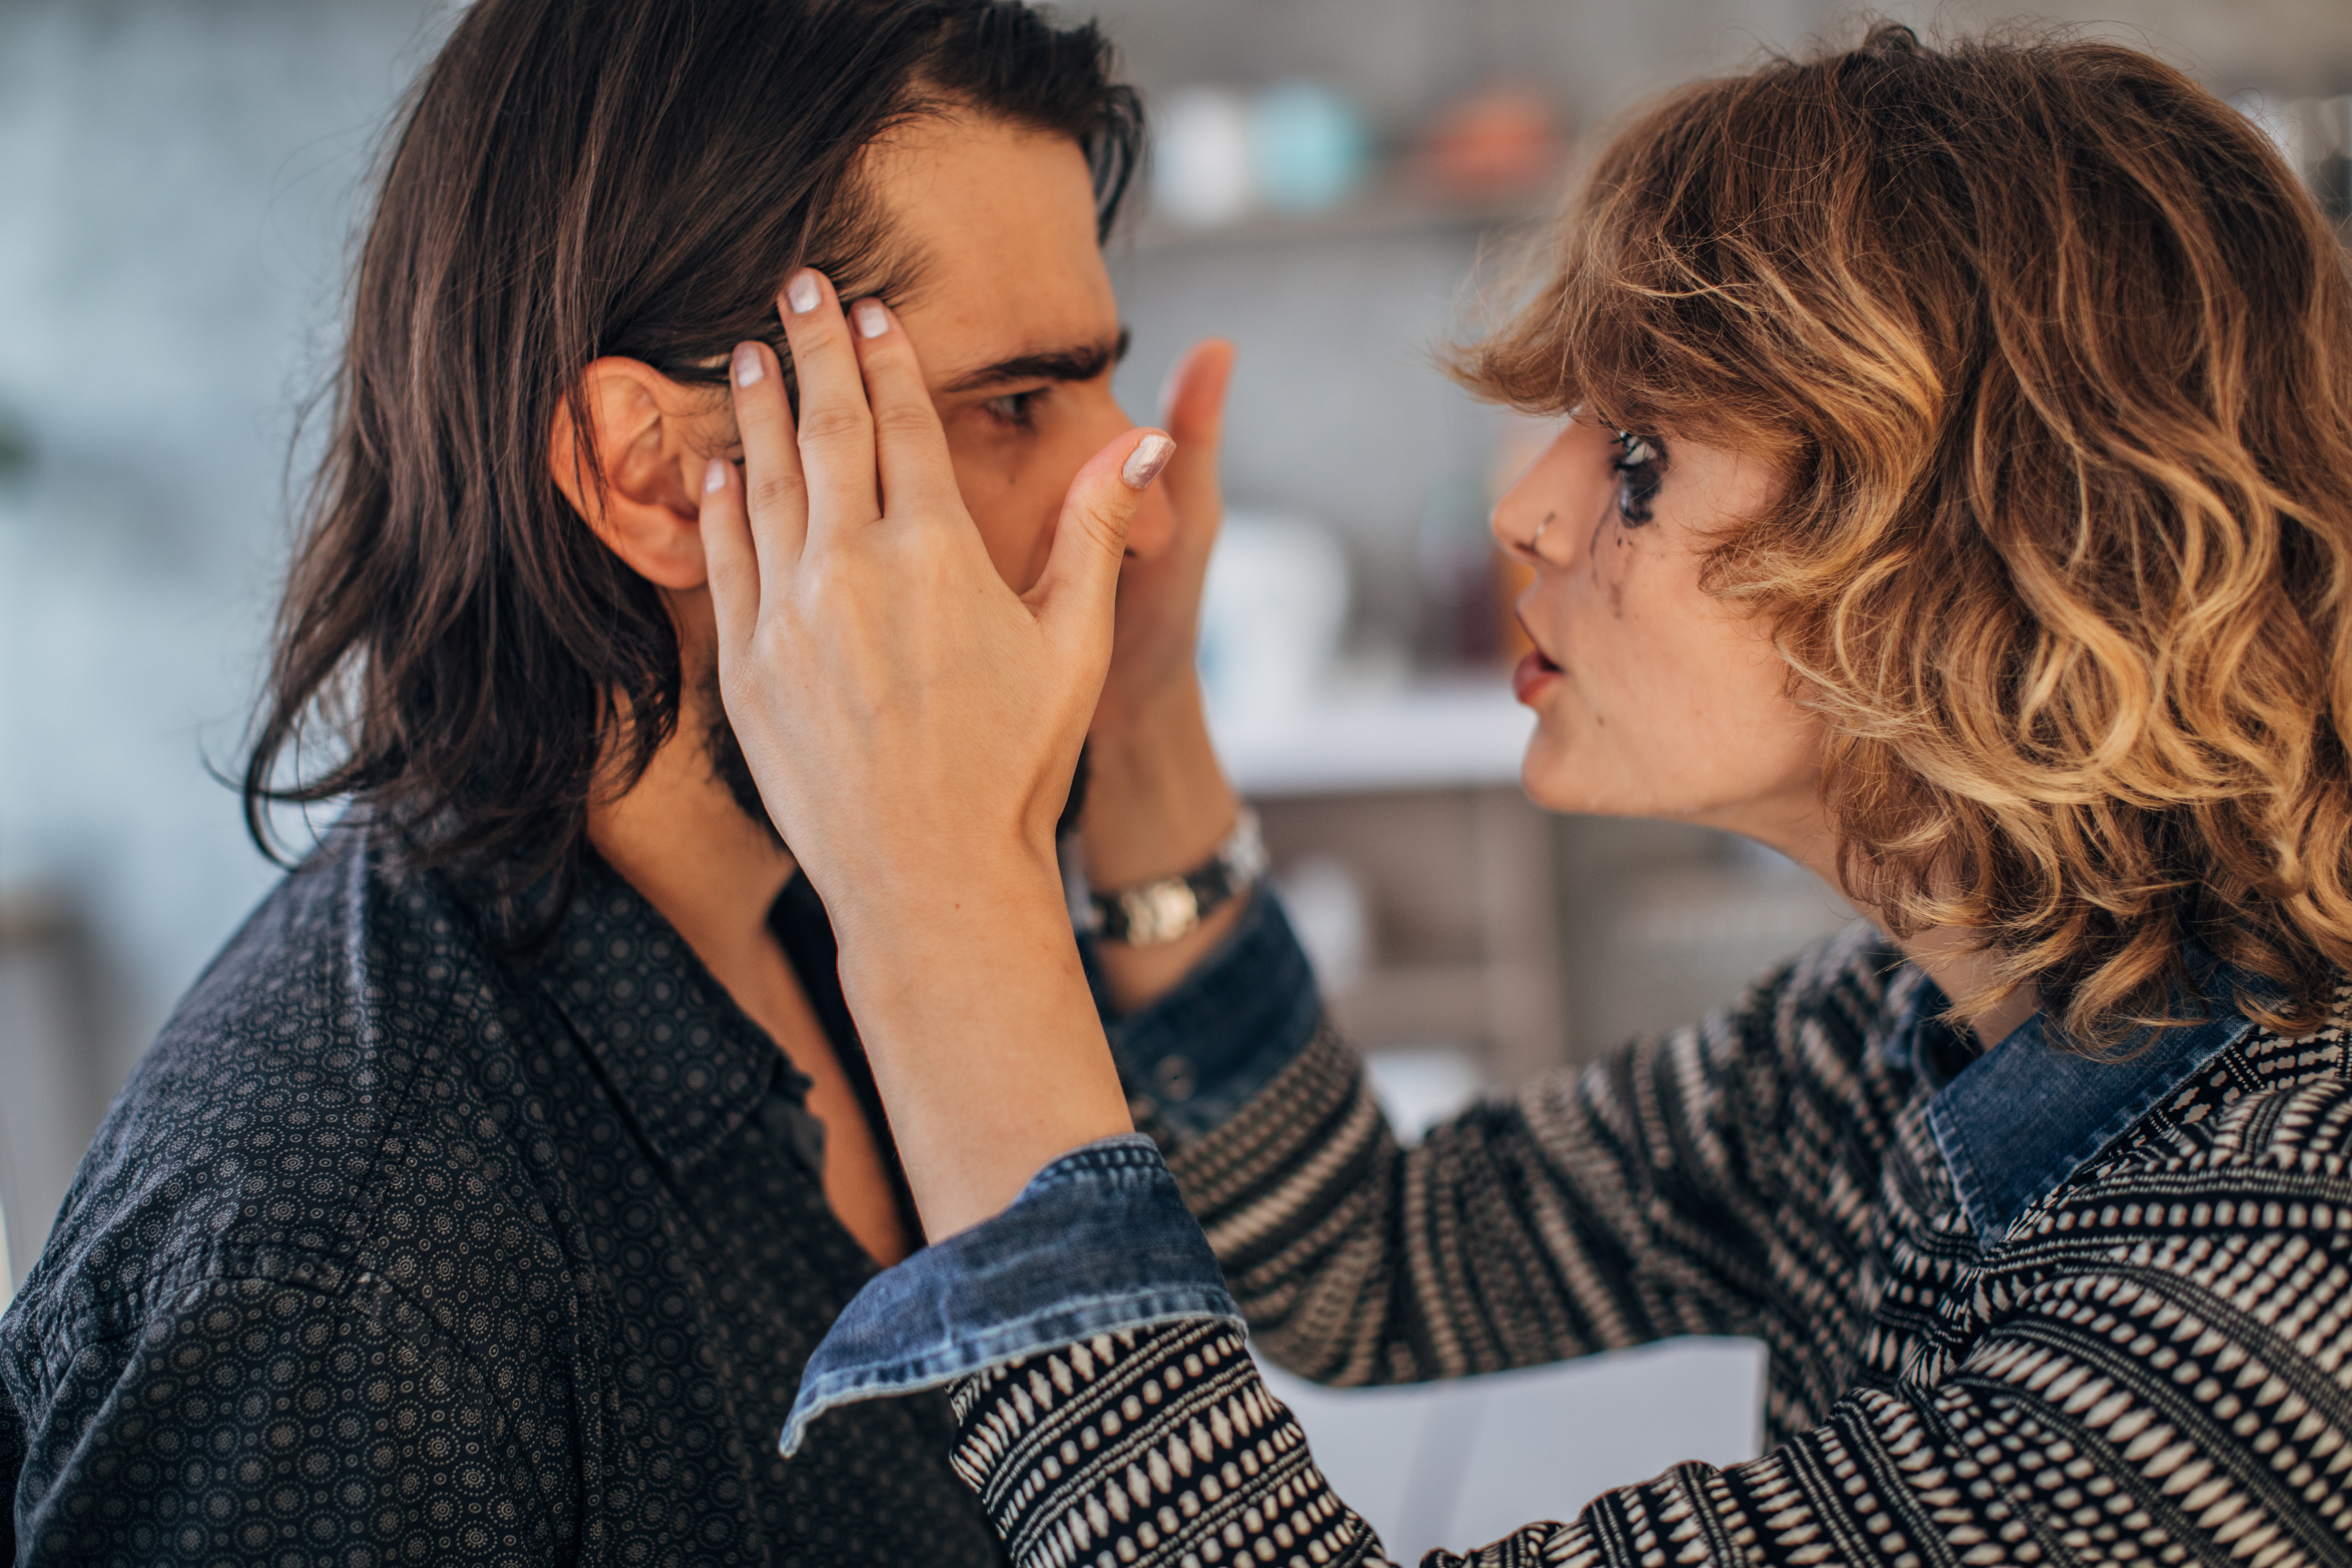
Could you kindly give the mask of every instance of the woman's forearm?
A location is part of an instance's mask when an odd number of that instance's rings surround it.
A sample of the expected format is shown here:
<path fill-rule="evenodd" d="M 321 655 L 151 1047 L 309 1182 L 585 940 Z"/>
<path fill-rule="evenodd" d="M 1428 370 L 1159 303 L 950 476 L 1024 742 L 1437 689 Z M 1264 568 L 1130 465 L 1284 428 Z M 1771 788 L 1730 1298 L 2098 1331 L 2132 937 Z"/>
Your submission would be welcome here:
<path fill-rule="evenodd" d="M 1393 1564 L 1370 1526 L 1341 1500 L 1317 1468 L 1297 1420 L 1264 1387 L 1240 1333 L 1225 1323 L 1197 1321 L 1110 1335 L 982 1373 L 958 1386 L 952 1399 L 962 1432 L 950 1463 L 978 1496 L 1016 1564 L 1108 1560 L 1173 1568 L 1197 1563 L 1308 1562 L 1332 1568 Z M 1068 1395 L 1045 1405 L 1029 1393 L 1029 1378 L 1039 1373 Z M 1076 1467 L 1059 1462 L 1065 1446 L 1086 1456 Z"/>
<path fill-rule="evenodd" d="M 1241 803 L 1213 752 L 1197 681 L 1188 679 L 1168 689 L 1149 710 L 1124 713 L 1116 726 L 1098 725 L 1089 737 L 1089 780 L 1081 831 L 1083 862 L 1089 885 L 1103 891 L 1118 889 L 1183 873 L 1205 861 L 1234 826 Z M 1138 1010 L 1166 994 L 1217 946 L 1239 917 L 1242 902 L 1235 900 L 1211 914 L 1191 933 L 1173 942 L 1147 945 L 1105 942 L 1097 954 L 1114 1005 L 1122 1014 Z"/>
<path fill-rule="evenodd" d="M 1133 1130 L 1131 1119 L 1071 934 L 1067 911 L 1051 861 L 1012 853 L 992 869 L 947 867 L 930 887 L 863 889 L 836 900 L 844 991 L 858 1023 L 926 1235 L 935 1242 L 1002 1211 L 1041 1166 L 1083 1144 Z"/>

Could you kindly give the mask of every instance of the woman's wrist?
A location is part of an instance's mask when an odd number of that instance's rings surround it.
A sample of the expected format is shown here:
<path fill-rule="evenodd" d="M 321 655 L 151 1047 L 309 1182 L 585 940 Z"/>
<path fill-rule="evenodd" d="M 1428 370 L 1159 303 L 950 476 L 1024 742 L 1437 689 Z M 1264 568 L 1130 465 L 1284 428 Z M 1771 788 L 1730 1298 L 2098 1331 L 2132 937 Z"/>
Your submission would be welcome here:
<path fill-rule="evenodd" d="M 1215 854 L 1238 820 L 1241 802 L 1214 754 L 1197 680 L 1188 674 L 1149 708 L 1128 710 L 1116 726 L 1097 728 L 1089 737 L 1090 779 L 1080 841 L 1087 879 L 1096 890 L 1115 891 L 1191 871 Z M 1181 982 L 1230 931 L 1248 900 L 1235 898 L 1205 918 L 1190 934 L 1176 941 L 1146 946 L 1105 942 L 1097 952 L 1113 1005 L 1123 1014 L 1150 1005 Z"/>
<path fill-rule="evenodd" d="M 1071 932 L 1066 901 L 1049 864 L 1042 872 L 1024 858 L 1004 861 L 984 874 L 959 861 L 928 894 L 851 894 L 837 926 L 844 994 L 856 1019 L 928 1237 L 936 1241 L 1002 1211 L 1039 1168 L 1071 1150 L 1133 1128 Z"/>
<path fill-rule="evenodd" d="M 1088 793 L 1079 837 L 1087 879 L 1096 889 L 1110 891 L 1186 872 L 1214 854 L 1238 818 L 1240 803 L 1215 754 L 1197 680 L 1188 674 L 1147 709 L 1129 711 L 1116 726 L 1099 727 L 1090 734 Z"/>

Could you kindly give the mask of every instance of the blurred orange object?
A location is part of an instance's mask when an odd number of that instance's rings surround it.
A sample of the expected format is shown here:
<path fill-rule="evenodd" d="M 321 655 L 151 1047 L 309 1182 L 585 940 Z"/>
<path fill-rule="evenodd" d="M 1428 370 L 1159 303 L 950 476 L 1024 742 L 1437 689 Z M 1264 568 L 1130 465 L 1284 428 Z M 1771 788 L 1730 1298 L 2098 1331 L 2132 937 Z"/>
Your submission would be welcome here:
<path fill-rule="evenodd" d="M 1533 195 L 1546 188 L 1558 176 L 1565 141 L 1560 121 L 1548 97 L 1528 85 L 1502 81 L 1482 89 L 1440 111 L 1423 135 L 1417 161 L 1423 179 L 1439 195 L 1454 200 L 1495 200 Z"/>

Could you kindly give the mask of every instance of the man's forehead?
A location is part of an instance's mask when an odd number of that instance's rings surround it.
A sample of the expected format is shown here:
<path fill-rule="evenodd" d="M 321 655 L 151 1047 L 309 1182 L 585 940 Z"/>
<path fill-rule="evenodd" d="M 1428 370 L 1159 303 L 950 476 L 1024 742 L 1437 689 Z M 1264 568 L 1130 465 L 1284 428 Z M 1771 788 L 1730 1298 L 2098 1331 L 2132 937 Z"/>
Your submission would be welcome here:
<path fill-rule="evenodd" d="M 1056 355 L 1115 353 L 1119 330 L 1116 302 L 1101 257 L 1091 175 L 1080 148 L 1067 139 L 998 123 L 951 117 L 928 122 L 896 138 L 871 170 L 893 239 L 914 259 L 915 286 L 895 304 L 924 356 L 927 376 L 935 387 L 966 383 L 992 366 Z"/>

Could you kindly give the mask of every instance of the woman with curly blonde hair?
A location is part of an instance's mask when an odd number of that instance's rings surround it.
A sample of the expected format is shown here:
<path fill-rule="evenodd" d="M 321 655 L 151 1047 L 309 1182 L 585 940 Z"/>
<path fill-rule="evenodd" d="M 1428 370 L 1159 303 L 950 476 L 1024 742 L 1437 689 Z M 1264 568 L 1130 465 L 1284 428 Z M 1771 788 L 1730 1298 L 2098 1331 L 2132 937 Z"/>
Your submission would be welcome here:
<path fill-rule="evenodd" d="M 1748 1464 L 1680 1467 L 1474 1552 L 1491 1563 L 2352 1563 L 2352 277 L 2322 214 L 2259 132 L 2179 72 L 2121 47 L 2034 37 L 1931 47 L 1882 26 L 1860 45 L 1682 89 L 1631 121 L 1599 160 L 1524 310 L 1455 365 L 1476 390 L 1566 423 L 1495 515 L 1496 536 L 1534 567 L 1517 693 L 1539 716 L 1523 777 L 1547 807 L 1709 822 L 1788 850 L 1871 915 L 1699 1024 L 1486 1103 L 1401 1151 L 1335 1035 L 1271 895 L 1228 898 L 1247 857 L 1171 842 L 1168 883 L 1098 894 L 1108 929 L 1072 949 L 1050 830 L 1106 667 L 1131 691 L 1147 657 L 1181 690 L 1181 660 L 1129 629 L 1136 602 L 1165 609 L 1165 582 L 1116 588 L 1122 522 L 1162 448 L 1125 436 L 1081 474 L 1045 575 L 1026 597 L 984 593 L 905 339 L 879 306 L 842 312 L 813 277 L 786 290 L 799 426 L 755 346 L 738 363 L 746 474 L 714 466 L 704 510 L 729 704 L 771 809 L 836 918 L 843 973 L 932 1245 L 861 1293 L 811 1363 L 784 1445 L 838 1403 L 950 1384 L 962 1430 L 954 1458 L 1020 1563 L 1384 1563 L 1242 1345 L 1329 1384 L 1401 1383 L 1526 1366 L 1685 1332 L 1749 1334 L 1770 1346 L 1767 1451 Z"/>

